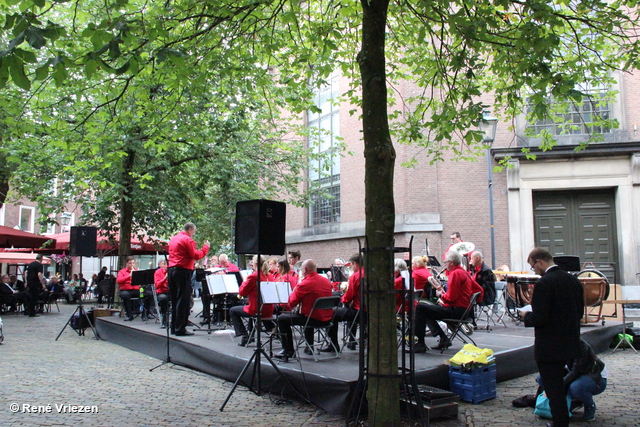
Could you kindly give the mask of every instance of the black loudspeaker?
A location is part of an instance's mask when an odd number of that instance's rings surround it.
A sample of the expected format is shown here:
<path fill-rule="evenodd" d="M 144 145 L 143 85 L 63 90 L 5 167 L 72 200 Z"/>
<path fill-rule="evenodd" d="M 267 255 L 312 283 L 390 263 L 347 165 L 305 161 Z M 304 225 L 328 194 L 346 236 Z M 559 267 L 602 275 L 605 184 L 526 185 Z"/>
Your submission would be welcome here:
<path fill-rule="evenodd" d="M 70 230 L 70 251 L 69 255 L 74 256 L 81 256 L 92 257 L 96 255 L 97 251 L 97 230 L 95 227 L 83 226 L 72 226 Z"/>
<path fill-rule="evenodd" d="M 237 202 L 236 206 L 235 249 L 236 254 L 250 254 L 283 255 L 285 251 L 285 233 L 286 203 L 259 199 Z"/>

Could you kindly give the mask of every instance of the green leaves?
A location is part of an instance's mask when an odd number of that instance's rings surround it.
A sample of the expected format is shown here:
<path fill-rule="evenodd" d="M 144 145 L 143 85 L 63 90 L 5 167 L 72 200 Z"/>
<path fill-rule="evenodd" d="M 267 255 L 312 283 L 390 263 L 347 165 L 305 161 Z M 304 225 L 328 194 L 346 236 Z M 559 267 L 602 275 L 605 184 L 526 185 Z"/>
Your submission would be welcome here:
<path fill-rule="evenodd" d="M 4 59 L 3 64 L 6 62 L 9 68 L 9 72 L 12 80 L 18 87 L 24 90 L 30 90 L 31 86 L 30 82 L 24 71 L 24 63 L 20 58 L 16 57 L 8 57 Z"/>

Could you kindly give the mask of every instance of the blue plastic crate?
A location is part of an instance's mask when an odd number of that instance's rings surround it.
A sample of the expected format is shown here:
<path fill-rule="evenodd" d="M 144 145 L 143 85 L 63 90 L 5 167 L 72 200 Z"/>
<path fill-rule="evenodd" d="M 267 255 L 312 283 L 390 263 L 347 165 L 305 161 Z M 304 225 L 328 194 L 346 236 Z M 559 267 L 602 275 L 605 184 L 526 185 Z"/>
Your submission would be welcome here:
<path fill-rule="evenodd" d="M 450 373 L 450 387 L 451 391 L 459 395 L 461 400 L 475 404 L 492 399 L 496 397 L 496 365 L 493 364 L 467 371 L 457 366 L 450 366 L 449 375 Z"/>

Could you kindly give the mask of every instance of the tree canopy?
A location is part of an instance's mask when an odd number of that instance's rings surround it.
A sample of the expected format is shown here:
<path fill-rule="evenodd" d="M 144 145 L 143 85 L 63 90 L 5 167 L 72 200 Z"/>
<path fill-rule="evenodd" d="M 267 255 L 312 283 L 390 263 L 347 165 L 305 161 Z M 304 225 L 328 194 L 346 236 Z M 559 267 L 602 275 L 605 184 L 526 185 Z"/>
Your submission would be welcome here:
<path fill-rule="evenodd" d="M 595 98 L 592 89 L 601 87 L 610 97 L 614 71 L 633 71 L 638 63 L 637 4 L 635 0 L 414 1 L 354 0 L 307 2 L 280 0 L 231 0 L 147 2 L 136 0 L 45 2 L 41 0 L 10 0 L 2 6 L 4 50 L 0 51 L 0 85 L 15 84 L 22 99 L 28 92 L 48 100 L 50 116 L 20 116 L 33 126 L 22 133 L 33 151 L 46 143 L 76 157 L 62 169 L 89 175 L 107 164 L 123 179 L 86 181 L 87 190 L 106 189 L 123 202 L 159 185 L 172 189 L 167 198 L 186 196 L 185 184 L 205 170 L 217 177 L 216 188 L 195 187 L 226 209 L 233 201 L 224 199 L 231 176 L 248 176 L 244 169 L 258 165 L 260 157 L 233 152 L 234 164 L 181 163 L 175 171 L 162 168 L 194 152 L 222 155 L 209 144 L 224 144 L 226 134 L 235 139 L 253 135 L 255 154 L 265 141 L 274 141 L 273 150 L 289 166 L 293 158 L 278 126 L 311 108 L 312 84 L 320 84 L 335 68 L 353 79 L 353 86 L 344 94 L 362 120 L 366 165 L 366 234 L 371 247 L 366 257 L 372 294 L 368 310 L 379 329 L 370 335 L 370 417 L 373 425 L 394 425 L 399 421 L 397 388 L 392 377 L 397 371 L 393 298 L 392 257 L 381 248 L 393 247 L 394 208 L 393 199 L 394 142 L 419 144 L 430 161 L 443 160 L 447 151 L 454 159 L 467 159 L 485 149 L 476 125 L 488 103 L 499 117 L 509 120 L 524 114 L 528 121 L 553 120 L 557 109 Z M 553 135 L 541 130 L 543 149 L 553 147 Z M 161 209 L 159 197 L 145 200 L 144 209 Z M 601 124 L 616 126 L 615 119 L 596 117 Z M 106 213 L 115 206 L 106 203 L 95 210 Z M 132 179 L 139 194 L 125 192 Z M 297 163 L 289 170 L 299 173 L 304 165 Z M 46 97 L 44 87 L 57 87 Z M 245 121 L 236 121 L 241 110 Z M 210 129 L 222 131 L 214 137 Z"/>

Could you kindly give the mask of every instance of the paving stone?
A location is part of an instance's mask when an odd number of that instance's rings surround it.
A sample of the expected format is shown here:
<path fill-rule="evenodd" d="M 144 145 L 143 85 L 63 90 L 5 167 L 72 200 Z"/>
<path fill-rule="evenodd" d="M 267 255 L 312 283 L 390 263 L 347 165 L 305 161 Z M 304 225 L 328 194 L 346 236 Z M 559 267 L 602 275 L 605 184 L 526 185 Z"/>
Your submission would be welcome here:
<path fill-rule="evenodd" d="M 59 312 L 47 313 L 35 319 L 11 314 L 3 314 L 5 343 L 0 346 L 0 426 L 81 426 L 85 425 L 108 426 L 172 426 L 260 427 L 285 426 L 333 427 L 345 426 L 345 419 L 324 412 L 311 405 L 295 401 L 281 401 L 268 395 L 258 396 L 245 388 L 238 386 L 222 413 L 219 409 L 233 385 L 217 378 L 174 365 L 165 365 L 151 372 L 161 361 L 107 342 L 94 340 L 90 329 L 83 338 L 68 327 L 56 342 L 56 337 L 76 307 L 62 303 Z M 571 424 L 594 426 L 640 426 L 638 411 L 640 407 L 640 356 L 627 349 L 615 353 L 607 352 L 602 355 L 610 373 L 608 389 L 596 398 L 598 409 L 595 422 L 587 423 L 580 420 L 581 412 Z M 463 426 L 477 427 L 494 426 L 544 426 L 547 422 L 534 416 L 531 409 L 514 408 L 510 402 L 517 397 L 536 392 L 535 374 L 497 384 L 497 398 L 477 405 L 461 402 L 458 419 L 432 421 L 431 425 L 444 427 Z M 99 413 L 69 413 L 69 405 L 96 406 Z M 44 413 L 30 413 L 23 411 L 25 404 L 33 405 Z M 19 404 L 19 411 L 15 413 L 10 410 L 11 403 Z M 65 406 L 67 413 L 58 413 Z M 414 421 L 403 425 L 416 425 Z"/>

